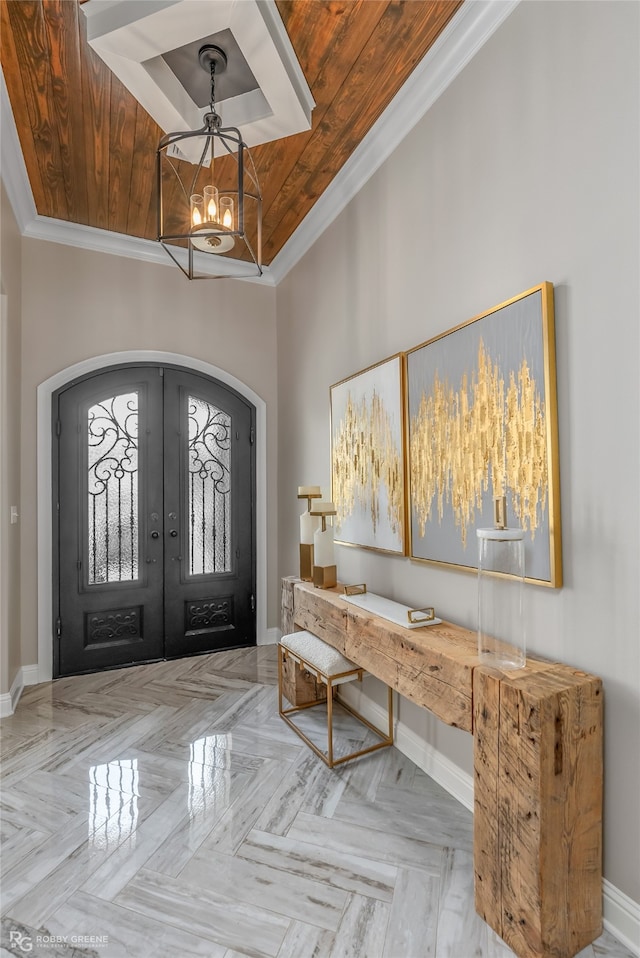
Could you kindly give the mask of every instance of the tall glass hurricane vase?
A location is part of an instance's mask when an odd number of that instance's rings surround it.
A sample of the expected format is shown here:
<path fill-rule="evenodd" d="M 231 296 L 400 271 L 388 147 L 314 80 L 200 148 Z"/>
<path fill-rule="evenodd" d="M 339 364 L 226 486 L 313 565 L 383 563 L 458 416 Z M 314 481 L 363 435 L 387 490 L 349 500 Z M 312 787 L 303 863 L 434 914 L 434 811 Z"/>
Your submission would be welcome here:
<path fill-rule="evenodd" d="M 523 668 L 526 662 L 526 640 L 523 610 L 525 563 L 524 556 L 524 532 L 520 529 L 502 529 L 489 528 L 476 530 L 479 550 L 478 563 L 478 653 L 481 660 L 486 664 L 507 670 Z"/>

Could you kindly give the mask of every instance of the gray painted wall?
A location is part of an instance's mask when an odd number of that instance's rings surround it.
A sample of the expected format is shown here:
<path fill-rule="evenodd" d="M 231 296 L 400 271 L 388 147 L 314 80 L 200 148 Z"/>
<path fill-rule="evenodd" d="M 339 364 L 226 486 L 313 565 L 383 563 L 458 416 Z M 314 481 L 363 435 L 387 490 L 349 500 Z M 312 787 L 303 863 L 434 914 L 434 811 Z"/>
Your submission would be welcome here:
<path fill-rule="evenodd" d="M 390 158 L 277 289 L 279 379 L 280 573 L 297 572 L 298 484 L 330 484 L 329 385 L 400 350 L 408 349 L 544 281 L 552 281 L 555 290 L 564 588 L 527 587 L 528 642 L 531 650 L 603 676 L 606 700 L 605 877 L 635 901 L 640 901 L 640 781 L 639 548 L 639 228 L 639 6 L 632 2 L 522 2 Z M 476 627 L 476 576 L 353 548 L 337 547 L 338 576 L 344 581 L 367 581 L 369 589 L 411 604 L 435 604 L 437 613 L 472 629 Z M 468 773 L 472 766 L 472 738 L 443 724 L 403 699 L 399 719 Z M 370 680 L 369 695 L 380 702 L 380 687 Z"/>

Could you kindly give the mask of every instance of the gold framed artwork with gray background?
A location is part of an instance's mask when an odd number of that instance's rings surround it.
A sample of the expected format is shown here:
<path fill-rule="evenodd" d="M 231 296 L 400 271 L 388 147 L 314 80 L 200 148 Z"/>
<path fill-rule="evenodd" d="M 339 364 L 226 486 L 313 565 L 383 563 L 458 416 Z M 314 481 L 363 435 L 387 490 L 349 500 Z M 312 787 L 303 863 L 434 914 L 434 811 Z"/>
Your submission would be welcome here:
<path fill-rule="evenodd" d="M 493 526 L 494 499 L 506 495 L 508 526 L 521 526 L 525 532 L 525 572 L 527 581 L 559 588 L 562 579 L 553 286 L 547 281 L 406 352 L 406 399 L 409 506 L 409 551 L 411 558 L 471 569 L 477 569 L 477 528 Z"/>
<path fill-rule="evenodd" d="M 404 466 L 405 461 L 403 400 L 404 390 L 404 369 L 403 354 L 399 353 L 330 387 L 331 423 L 332 497 L 336 507 L 335 542 L 404 555 L 406 551 L 406 516 Z"/>

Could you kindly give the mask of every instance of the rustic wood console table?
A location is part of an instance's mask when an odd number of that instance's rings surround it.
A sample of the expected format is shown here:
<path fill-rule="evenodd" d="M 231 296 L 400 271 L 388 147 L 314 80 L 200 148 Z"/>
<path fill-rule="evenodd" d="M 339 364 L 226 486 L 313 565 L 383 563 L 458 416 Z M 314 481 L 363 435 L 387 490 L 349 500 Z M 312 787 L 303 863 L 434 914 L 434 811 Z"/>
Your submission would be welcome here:
<path fill-rule="evenodd" d="M 528 657 L 526 668 L 511 672 L 484 667 L 477 658 L 476 633 L 449 623 L 407 630 L 340 599 L 341 588 L 322 590 L 292 577 L 282 581 L 282 632 L 306 628 L 403 696 L 434 713 L 439 719 L 474 735 L 474 848 L 475 904 L 477 912 L 521 958 L 571 958 L 602 933 L 602 761 L 603 700 L 601 679 L 556 662 Z"/>

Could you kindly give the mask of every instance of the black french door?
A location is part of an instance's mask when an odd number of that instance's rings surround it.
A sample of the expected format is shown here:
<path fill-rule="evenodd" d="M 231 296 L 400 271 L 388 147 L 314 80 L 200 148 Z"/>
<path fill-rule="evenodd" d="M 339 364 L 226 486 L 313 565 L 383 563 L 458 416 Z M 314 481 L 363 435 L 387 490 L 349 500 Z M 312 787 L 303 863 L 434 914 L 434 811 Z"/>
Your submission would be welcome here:
<path fill-rule="evenodd" d="M 255 409 L 235 391 L 208 377 L 177 368 L 144 365 L 109 369 L 70 384 L 54 396 L 54 569 L 54 677 L 173 657 L 252 645 L 256 642 L 255 585 Z"/>

